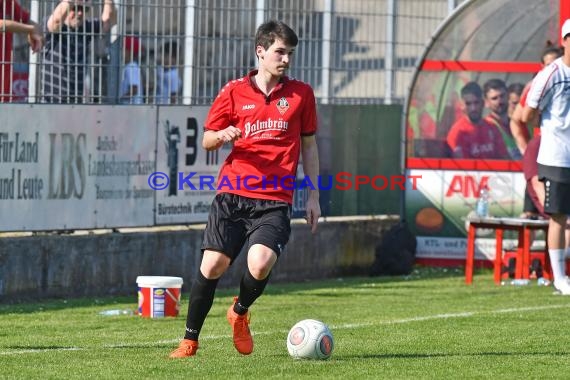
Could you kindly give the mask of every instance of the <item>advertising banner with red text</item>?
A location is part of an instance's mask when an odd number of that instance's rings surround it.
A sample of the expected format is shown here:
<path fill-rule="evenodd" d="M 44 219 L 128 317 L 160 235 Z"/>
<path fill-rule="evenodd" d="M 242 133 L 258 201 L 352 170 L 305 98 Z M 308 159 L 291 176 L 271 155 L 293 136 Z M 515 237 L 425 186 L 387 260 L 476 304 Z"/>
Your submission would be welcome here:
<path fill-rule="evenodd" d="M 406 218 L 418 240 L 417 258 L 440 259 L 465 259 L 467 226 L 467 218 L 470 213 L 474 213 L 476 202 L 481 188 L 488 187 L 490 194 L 490 215 L 500 217 L 513 217 L 522 214 L 525 184 L 522 172 L 433 170 L 409 169 L 406 174 L 421 176 L 421 180 L 417 181 L 417 191 L 406 187 Z M 495 241 L 491 231 L 478 231 L 476 243 L 476 258 L 494 258 Z"/>

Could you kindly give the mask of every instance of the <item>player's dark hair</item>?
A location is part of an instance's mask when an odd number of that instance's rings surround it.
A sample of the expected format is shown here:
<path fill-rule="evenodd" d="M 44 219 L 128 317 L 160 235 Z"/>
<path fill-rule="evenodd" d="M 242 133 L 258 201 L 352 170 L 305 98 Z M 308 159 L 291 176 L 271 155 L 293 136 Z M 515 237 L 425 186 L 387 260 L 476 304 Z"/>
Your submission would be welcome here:
<path fill-rule="evenodd" d="M 500 79 L 494 78 L 490 79 L 484 83 L 483 90 L 484 94 L 487 94 L 491 89 L 496 90 L 507 89 L 507 87 L 504 81 Z"/>
<path fill-rule="evenodd" d="M 298 38 L 295 32 L 286 24 L 281 21 L 275 20 L 269 20 L 258 27 L 255 38 L 255 47 L 260 46 L 267 50 L 278 38 L 286 44 L 290 46 L 297 46 L 298 42 Z"/>
<path fill-rule="evenodd" d="M 470 94 L 475 96 L 478 98 L 482 98 L 482 90 L 479 84 L 473 81 L 471 81 L 466 84 L 461 90 L 461 96 L 463 99 L 466 95 Z"/>
<path fill-rule="evenodd" d="M 509 94 L 514 93 L 520 96 L 521 95 L 524 88 L 524 84 L 517 82 L 510 84 L 507 89 L 507 93 Z"/>

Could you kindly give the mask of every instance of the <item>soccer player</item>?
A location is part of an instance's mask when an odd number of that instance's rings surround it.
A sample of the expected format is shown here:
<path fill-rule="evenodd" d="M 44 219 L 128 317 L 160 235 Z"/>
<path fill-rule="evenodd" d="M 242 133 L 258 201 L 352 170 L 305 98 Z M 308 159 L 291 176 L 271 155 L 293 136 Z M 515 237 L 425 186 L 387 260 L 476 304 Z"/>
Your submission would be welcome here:
<path fill-rule="evenodd" d="M 232 328 L 234 345 L 239 353 L 247 355 L 253 351 L 253 342 L 249 327 L 249 308 L 262 293 L 269 279 L 270 273 L 289 238 L 290 232 L 290 217 L 294 183 L 294 177 L 301 152 L 304 172 L 315 185 L 319 169 L 318 153 L 315 135 L 317 128 L 316 103 L 312 87 L 302 82 L 289 78 L 285 74 L 298 41 L 296 33 L 283 22 L 273 20 L 260 24 L 255 37 L 255 50 L 258 61 L 258 69 L 237 80 L 233 80 L 223 87 L 212 105 L 205 124 L 203 147 L 208 150 L 218 149 L 224 144 L 233 143 L 232 151 L 221 167 L 218 182 L 218 193 L 213 201 L 203 239 L 201 265 L 191 288 L 185 335 L 178 348 L 169 355 L 173 358 L 194 356 L 198 348 L 198 338 L 205 319 L 212 305 L 218 280 L 239 254 L 244 245 L 247 249 L 247 268 L 241 280 L 239 294 L 227 311 L 227 319 Z M 315 233 L 320 212 L 318 187 L 309 192 L 305 218 Z"/>
<path fill-rule="evenodd" d="M 541 141 L 537 160 L 539 179 L 544 182 L 545 190 L 544 209 L 545 213 L 550 215 L 548 235 L 547 239 L 554 280 L 554 286 L 558 292 L 564 295 L 570 295 L 570 286 L 565 271 L 565 228 L 567 217 L 570 213 L 570 85 L 570 23 L 570 18 L 564 22 L 561 30 L 562 44 L 564 48 L 564 55 L 539 72 L 532 82 L 523 113 L 523 123 L 534 119 L 540 113 Z"/>
<path fill-rule="evenodd" d="M 102 5 L 102 10 L 100 18 L 88 18 L 92 7 L 92 0 L 61 0 L 44 23 L 44 27 L 47 31 L 41 71 L 42 92 L 45 103 L 82 103 L 85 92 L 85 77 L 89 56 L 89 49 L 97 36 L 109 32 L 117 21 L 117 10 L 112 0 L 103 0 Z"/>

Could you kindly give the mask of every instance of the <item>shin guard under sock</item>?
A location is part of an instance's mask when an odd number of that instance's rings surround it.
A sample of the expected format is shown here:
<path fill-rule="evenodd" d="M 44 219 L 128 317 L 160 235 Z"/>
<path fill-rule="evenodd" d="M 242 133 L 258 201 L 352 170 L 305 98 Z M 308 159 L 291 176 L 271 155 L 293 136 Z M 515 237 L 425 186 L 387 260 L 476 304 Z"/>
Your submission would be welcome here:
<path fill-rule="evenodd" d="M 249 270 L 246 270 L 240 284 L 240 291 L 238 299 L 234 306 L 234 310 L 237 314 L 242 315 L 246 314 L 248 309 L 254 302 L 264 291 L 265 287 L 269 280 L 269 274 L 265 279 L 259 280 L 255 279 L 252 275 Z"/>
<path fill-rule="evenodd" d="M 204 277 L 200 270 L 198 270 L 198 274 L 192 286 L 190 293 L 190 300 L 188 310 L 186 325 L 186 330 L 184 339 L 189 339 L 197 341 L 201 329 L 206 317 L 212 306 L 215 292 L 219 279 L 208 279 Z"/>

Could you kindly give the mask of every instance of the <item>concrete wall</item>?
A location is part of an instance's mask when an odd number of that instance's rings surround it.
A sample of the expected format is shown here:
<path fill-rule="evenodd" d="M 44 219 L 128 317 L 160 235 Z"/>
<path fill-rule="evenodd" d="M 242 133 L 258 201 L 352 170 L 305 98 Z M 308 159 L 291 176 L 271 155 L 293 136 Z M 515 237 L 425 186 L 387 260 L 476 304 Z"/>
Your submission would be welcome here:
<path fill-rule="evenodd" d="M 35 299 L 46 297 L 68 297 L 88 295 L 136 294 L 136 277 L 140 275 L 163 276 L 178 276 L 184 279 L 183 292 L 187 292 L 200 262 L 199 249 L 204 225 L 130 230 L 78 232 L 70 235 L 58 234 L 0 234 L 0 300 Z M 398 221 L 398 216 L 382 216 L 384 217 L 332 218 L 320 224 L 318 233 L 312 236 L 307 225 L 294 220 L 291 239 L 272 274 L 272 282 L 291 282 L 351 275 L 367 275 L 374 258 L 374 249 L 380 240 L 383 232 Z M 238 286 L 247 256 L 242 254 L 220 281 L 221 288 Z"/>

